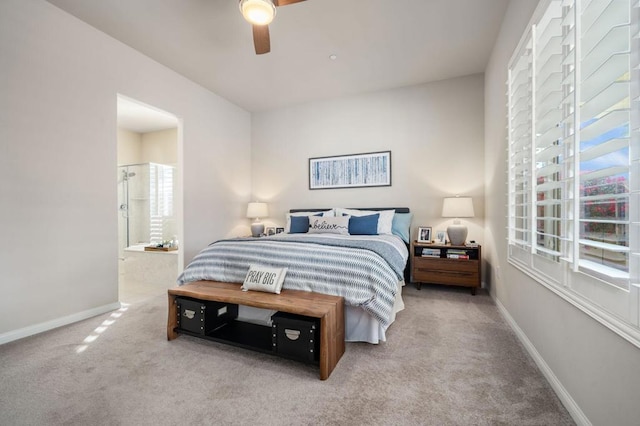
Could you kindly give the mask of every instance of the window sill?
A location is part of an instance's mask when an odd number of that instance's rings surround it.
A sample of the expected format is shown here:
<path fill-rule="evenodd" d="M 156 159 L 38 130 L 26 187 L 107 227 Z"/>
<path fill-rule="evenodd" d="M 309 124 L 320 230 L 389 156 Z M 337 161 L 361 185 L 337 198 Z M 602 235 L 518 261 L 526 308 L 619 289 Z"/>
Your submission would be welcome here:
<path fill-rule="evenodd" d="M 565 288 L 559 286 L 551 282 L 542 275 L 532 270 L 525 265 L 509 257 L 508 262 L 515 267 L 566 301 L 582 311 L 635 346 L 640 348 L 640 328 L 634 326 L 622 320 L 608 312 L 602 309 L 575 293 Z M 632 286 L 638 288 L 637 284 Z"/>

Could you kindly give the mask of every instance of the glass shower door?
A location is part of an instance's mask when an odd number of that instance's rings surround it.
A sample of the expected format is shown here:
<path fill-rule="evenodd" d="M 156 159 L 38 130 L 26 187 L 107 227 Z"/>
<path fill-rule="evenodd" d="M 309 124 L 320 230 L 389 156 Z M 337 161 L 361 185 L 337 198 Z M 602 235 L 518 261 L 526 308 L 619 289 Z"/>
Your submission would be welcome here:
<path fill-rule="evenodd" d="M 122 250 L 127 247 L 139 244 L 145 244 L 150 241 L 149 230 L 149 164 L 125 165 L 119 167 L 118 194 L 120 255 L 122 258 Z"/>

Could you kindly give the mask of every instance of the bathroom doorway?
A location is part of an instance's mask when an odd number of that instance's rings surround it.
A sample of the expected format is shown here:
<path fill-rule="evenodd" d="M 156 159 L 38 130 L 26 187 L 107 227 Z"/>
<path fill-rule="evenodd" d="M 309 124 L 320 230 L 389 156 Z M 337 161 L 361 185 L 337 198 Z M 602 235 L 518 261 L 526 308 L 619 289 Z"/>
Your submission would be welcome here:
<path fill-rule="evenodd" d="M 179 149 L 180 121 L 174 115 L 119 94 L 117 103 L 118 113 L 116 182 L 118 194 L 118 256 L 119 298 L 120 302 L 131 304 L 165 293 L 168 288 L 173 287 L 181 264 L 181 252 L 180 237 L 182 229 L 181 222 L 182 188 L 179 182 Z"/>

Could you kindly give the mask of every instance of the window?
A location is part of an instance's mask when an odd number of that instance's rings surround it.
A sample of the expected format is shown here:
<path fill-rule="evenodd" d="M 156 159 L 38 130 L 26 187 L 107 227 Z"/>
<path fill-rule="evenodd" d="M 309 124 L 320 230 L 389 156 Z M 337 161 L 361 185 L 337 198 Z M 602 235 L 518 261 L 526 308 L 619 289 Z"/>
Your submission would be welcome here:
<path fill-rule="evenodd" d="M 160 164 L 150 163 L 149 170 L 149 199 L 150 241 L 153 243 L 161 243 L 168 240 L 171 240 L 176 233 L 173 196 L 175 190 L 174 183 L 174 167 Z"/>
<path fill-rule="evenodd" d="M 640 2 L 636 0 L 542 0 L 539 5 L 509 64 L 508 91 L 508 172 L 509 176 L 508 239 L 510 262 L 640 346 L 640 183 L 640 95 L 640 40 Z"/>

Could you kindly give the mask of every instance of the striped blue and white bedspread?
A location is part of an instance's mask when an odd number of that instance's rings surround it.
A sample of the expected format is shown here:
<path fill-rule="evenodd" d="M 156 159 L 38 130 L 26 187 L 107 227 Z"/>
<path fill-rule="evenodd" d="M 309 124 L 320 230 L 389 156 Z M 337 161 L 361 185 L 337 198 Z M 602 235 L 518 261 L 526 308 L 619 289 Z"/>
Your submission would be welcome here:
<path fill-rule="evenodd" d="M 395 235 L 356 236 L 332 234 L 279 234 L 274 236 L 259 238 L 242 238 L 216 241 L 201 251 L 184 270 L 177 280 L 179 285 L 194 281 L 205 280 L 242 283 L 251 263 L 268 267 L 288 268 L 283 288 L 316 292 L 344 297 L 346 305 L 359 306 L 379 321 L 385 330 L 391 321 L 398 281 L 402 280 L 408 254 L 406 246 L 402 240 Z"/>

